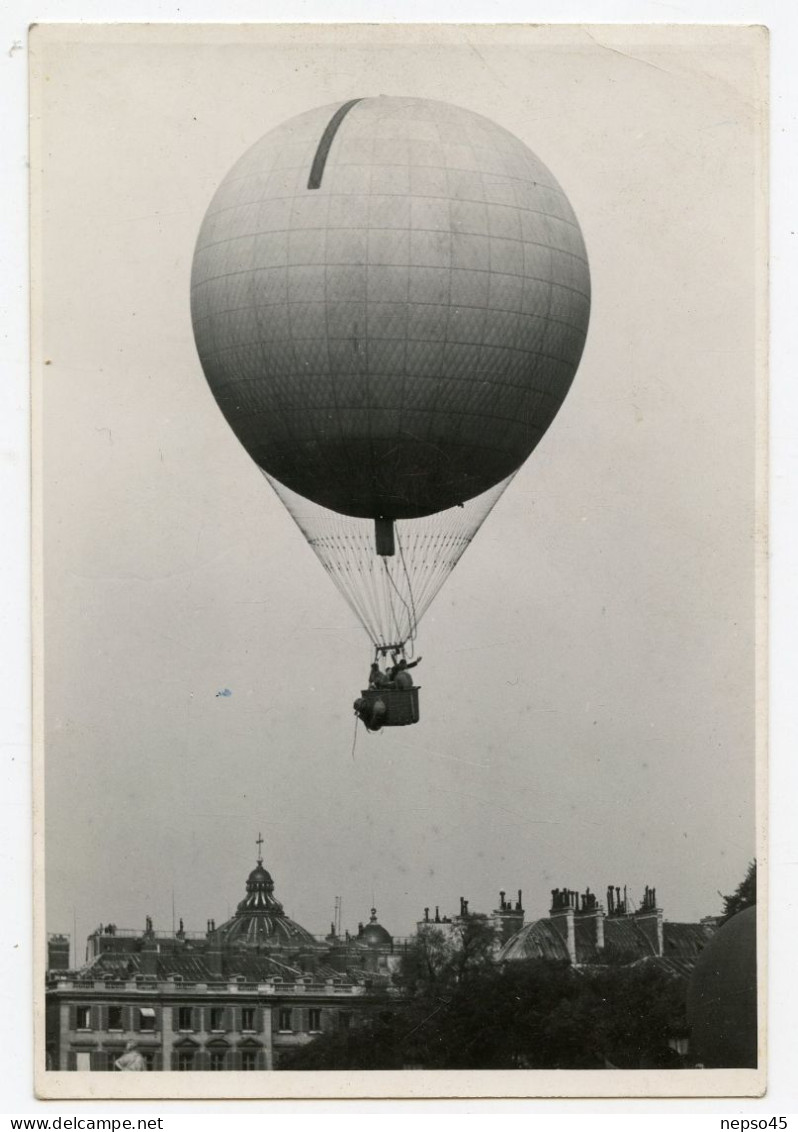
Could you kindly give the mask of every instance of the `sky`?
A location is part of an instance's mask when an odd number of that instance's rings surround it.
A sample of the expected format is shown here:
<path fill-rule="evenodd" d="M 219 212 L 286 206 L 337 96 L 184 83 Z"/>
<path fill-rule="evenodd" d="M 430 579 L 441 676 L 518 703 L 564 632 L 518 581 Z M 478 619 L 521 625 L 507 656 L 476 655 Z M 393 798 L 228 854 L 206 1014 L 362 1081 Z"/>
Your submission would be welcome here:
<path fill-rule="evenodd" d="M 754 855 L 754 578 L 756 181 L 760 150 L 756 33 L 715 29 L 699 48 L 688 30 L 363 30 L 356 36 L 316 29 L 310 34 L 138 30 L 138 42 L 85 31 L 41 43 L 37 62 L 41 149 L 40 357 L 47 926 L 83 938 L 99 921 L 169 930 L 173 908 L 189 929 L 226 918 L 241 897 L 263 832 L 264 857 L 288 913 L 313 932 L 327 931 L 337 895 L 352 929 L 374 903 L 387 929 L 405 936 L 427 907 L 492 909 L 500 891 L 522 888 L 528 917 L 547 914 L 550 888 L 655 887 L 667 919 L 686 920 L 717 912 Z M 272 491 L 227 427 L 204 381 L 191 334 L 187 293 L 194 240 L 213 190 L 245 148 L 289 116 L 325 103 L 381 93 L 442 99 L 484 114 L 518 135 L 548 165 L 569 196 L 585 235 L 594 285 L 591 324 L 579 374 L 554 425 L 492 513 L 420 626 L 422 721 L 415 727 L 356 738 L 351 706 L 370 662 L 370 644 Z"/>

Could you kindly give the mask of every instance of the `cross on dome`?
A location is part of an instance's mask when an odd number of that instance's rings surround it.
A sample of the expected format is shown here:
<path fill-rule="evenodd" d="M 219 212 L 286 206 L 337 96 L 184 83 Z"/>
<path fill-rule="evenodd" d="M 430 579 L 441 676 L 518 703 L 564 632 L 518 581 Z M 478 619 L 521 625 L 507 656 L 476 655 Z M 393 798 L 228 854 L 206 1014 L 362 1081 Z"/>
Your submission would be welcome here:
<path fill-rule="evenodd" d="M 264 842 L 261 834 L 259 830 L 258 840 L 256 838 L 256 843 L 258 846 L 258 856 L 257 861 L 259 865 L 262 864 L 263 859 L 261 849 Z"/>

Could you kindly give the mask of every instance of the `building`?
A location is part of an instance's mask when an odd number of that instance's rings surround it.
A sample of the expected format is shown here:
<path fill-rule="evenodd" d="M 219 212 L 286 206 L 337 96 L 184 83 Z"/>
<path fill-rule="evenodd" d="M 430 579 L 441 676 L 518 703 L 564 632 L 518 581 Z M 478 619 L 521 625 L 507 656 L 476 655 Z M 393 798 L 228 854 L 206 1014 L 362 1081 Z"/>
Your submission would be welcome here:
<path fill-rule="evenodd" d="M 686 980 L 716 927 L 716 919 L 708 916 L 699 923 L 667 922 L 657 902 L 655 889 L 647 887 L 639 907 L 634 907 L 625 888 L 608 886 L 606 909 L 588 887 L 583 894 L 566 888 L 552 890 L 548 917 L 526 922 L 521 889 L 515 902 L 506 899 L 506 892 L 500 892 L 498 906 L 489 914 L 469 912 L 469 901 L 461 897 L 459 915 L 442 915 L 436 906 L 434 917 L 426 907 L 417 927 L 419 931 L 435 928 L 454 938 L 466 920 L 477 916 L 491 924 L 496 934 L 497 959 L 501 962 L 534 959 L 567 961 L 576 967 L 609 963 L 653 963 Z"/>
<path fill-rule="evenodd" d="M 50 936 L 46 1001 L 46 1050 L 49 1069 L 108 1071 L 133 1040 L 150 1070 L 270 1070 L 278 1067 L 281 1053 L 320 1034 L 356 1025 L 388 992 L 391 971 L 399 960 L 391 934 L 377 922 L 376 909 L 356 935 L 332 933 L 321 939 L 290 919 L 274 895 L 274 883 L 260 855 L 246 882 L 246 893 L 232 917 L 219 927 L 209 919 L 205 933 L 185 932 L 182 921 L 177 932 L 156 932 L 147 916 L 144 932 L 102 925 L 88 937 L 86 966 L 77 971 L 69 971 L 69 941 L 64 935 Z"/>
<path fill-rule="evenodd" d="M 552 890 L 549 916 L 526 922 L 521 889 L 513 902 L 501 890 L 497 907 L 489 914 L 470 912 L 469 901 L 461 897 L 459 914 L 450 916 L 425 908 L 414 938 L 397 940 L 378 922 L 376 908 L 353 935 L 333 924 L 327 936 L 315 936 L 289 917 L 274 894 L 274 881 L 262 862 L 260 837 L 257 864 L 246 879 L 245 894 L 232 916 L 218 927 L 209 919 L 205 932 L 186 932 L 182 920 L 176 932 L 156 932 L 149 916 L 142 931 L 101 924 L 88 938 L 86 964 L 76 971 L 69 969 L 69 941 L 65 935 L 50 936 L 46 1002 L 46 1046 L 48 1067 L 60 1070 L 110 1071 L 129 1043 L 134 1041 L 150 1070 L 268 1070 L 279 1068 L 281 1054 L 320 1035 L 357 1025 L 398 990 L 392 978 L 409 943 L 423 933 L 440 933 L 456 947 L 463 943 L 465 926 L 478 920 L 494 930 L 497 962 L 537 959 L 565 961 L 578 968 L 614 963 L 658 965 L 685 984 L 716 925 L 711 916 L 697 924 L 665 921 L 653 888 L 646 888 L 640 907 L 634 907 L 624 888 L 608 887 L 606 909 L 588 887 L 584 893 L 565 888 Z"/>
<path fill-rule="evenodd" d="M 589 888 L 583 893 L 568 889 L 554 889 L 548 917 L 525 924 L 505 944 L 500 954 L 501 961 L 537 958 L 566 960 L 576 966 L 600 964 L 610 961 L 625 963 L 652 962 L 686 979 L 714 929 L 714 921 L 710 918 L 699 923 L 683 923 L 667 921 L 658 905 L 654 888 L 646 887 L 642 901 L 636 909 L 629 900 L 626 888 L 608 886 L 606 910 Z"/>

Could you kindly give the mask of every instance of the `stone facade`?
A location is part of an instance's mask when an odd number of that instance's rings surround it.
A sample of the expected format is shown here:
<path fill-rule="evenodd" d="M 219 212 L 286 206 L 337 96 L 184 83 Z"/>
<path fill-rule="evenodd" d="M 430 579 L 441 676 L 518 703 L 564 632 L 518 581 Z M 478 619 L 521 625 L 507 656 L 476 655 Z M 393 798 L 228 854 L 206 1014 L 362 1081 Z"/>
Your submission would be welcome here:
<path fill-rule="evenodd" d="M 47 992 L 46 1039 L 49 1068 L 61 1070 L 110 1070 L 132 1040 L 150 1070 L 270 1070 L 278 1066 L 281 1052 L 312 1039 L 316 1034 L 343 1029 L 356 1024 L 378 999 L 374 984 L 366 980 L 299 975 L 294 980 L 274 978 L 262 983 L 239 981 L 202 983 L 141 977 L 128 981 L 71 977 L 50 979 Z"/>
<path fill-rule="evenodd" d="M 289 918 L 274 894 L 274 884 L 260 857 L 246 881 L 246 894 L 231 918 L 219 927 L 209 919 L 205 933 L 185 932 L 182 922 L 175 933 L 156 932 L 148 916 L 143 931 L 118 929 L 114 924 L 102 925 L 88 937 L 86 966 L 74 972 L 68 969 L 68 940 L 62 935 L 50 937 L 46 1001 L 46 1048 L 48 1069 L 112 1071 L 117 1060 L 133 1042 L 149 1070 L 269 1070 L 279 1067 L 280 1054 L 321 1034 L 354 1026 L 390 992 L 391 974 L 401 958 L 392 937 L 377 921 L 375 908 L 367 925 L 359 925 L 359 933 L 316 937 Z"/>

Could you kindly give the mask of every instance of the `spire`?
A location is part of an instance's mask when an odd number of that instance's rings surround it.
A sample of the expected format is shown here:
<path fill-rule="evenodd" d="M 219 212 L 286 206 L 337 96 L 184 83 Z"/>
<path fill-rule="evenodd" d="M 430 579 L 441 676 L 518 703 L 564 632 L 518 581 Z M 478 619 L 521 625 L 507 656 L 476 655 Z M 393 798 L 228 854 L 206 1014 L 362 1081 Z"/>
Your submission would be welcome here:
<path fill-rule="evenodd" d="M 256 843 L 258 846 L 258 851 L 257 864 L 260 866 L 263 862 L 262 852 L 261 851 L 263 843 L 263 839 L 261 834 L 259 830 L 259 835 Z"/>

